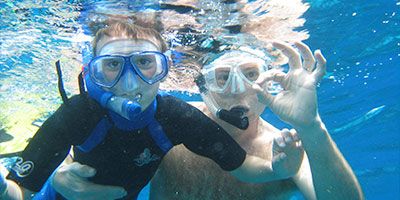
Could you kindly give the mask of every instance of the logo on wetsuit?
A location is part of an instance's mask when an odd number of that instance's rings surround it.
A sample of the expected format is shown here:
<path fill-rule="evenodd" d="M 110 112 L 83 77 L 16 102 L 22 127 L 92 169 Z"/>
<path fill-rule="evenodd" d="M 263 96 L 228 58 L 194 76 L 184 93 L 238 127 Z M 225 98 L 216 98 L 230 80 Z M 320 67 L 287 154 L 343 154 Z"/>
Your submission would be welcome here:
<path fill-rule="evenodd" d="M 34 163 L 31 161 L 23 161 L 23 158 L 19 157 L 14 157 L 15 161 L 15 162 L 13 165 L 9 166 L 9 169 L 15 172 L 16 175 L 22 178 L 27 176 L 32 172 L 34 167 Z"/>
<path fill-rule="evenodd" d="M 159 160 L 160 158 L 159 156 L 155 154 L 151 154 L 150 150 L 147 148 L 145 148 L 143 152 L 138 156 L 134 159 L 135 165 L 139 166 L 140 167 L 149 163 L 156 160 Z"/>

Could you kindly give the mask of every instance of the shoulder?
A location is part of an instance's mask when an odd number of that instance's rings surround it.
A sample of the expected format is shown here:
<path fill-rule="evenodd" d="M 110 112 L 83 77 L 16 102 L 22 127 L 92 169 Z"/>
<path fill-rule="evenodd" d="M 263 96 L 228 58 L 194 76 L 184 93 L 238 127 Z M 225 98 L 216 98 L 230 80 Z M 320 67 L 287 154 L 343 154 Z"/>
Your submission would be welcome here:
<path fill-rule="evenodd" d="M 86 114 L 95 112 L 95 113 L 99 112 L 103 112 L 104 110 L 100 105 L 100 104 L 95 101 L 86 94 L 78 94 L 80 95 L 75 95 L 70 98 L 69 99 L 67 104 L 64 103 L 61 107 L 62 108 L 69 111 L 77 113 L 86 113 Z"/>
<path fill-rule="evenodd" d="M 160 114 L 166 114 L 172 116 L 177 115 L 181 115 L 189 112 L 190 113 L 194 111 L 196 112 L 198 111 L 199 112 L 196 108 L 184 101 L 176 97 L 169 95 L 165 95 L 167 96 L 157 96 L 158 109 L 157 109 Z"/>
<path fill-rule="evenodd" d="M 159 106 L 163 106 L 170 105 L 174 106 L 175 105 L 184 105 L 189 104 L 184 101 L 178 98 L 171 95 L 158 95 L 157 98 L 157 102 Z"/>
<path fill-rule="evenodd" d="M 66 123 L 73 124 L 87 123 L 93 121 L 97 122 L 101 118 L 105 115 L 105 110 L 96 102 L 85 94 L 78 94 L 80 95 L 75 95 L 68 99 L 68 103 L 62 104 L 58 110 L 54 113 L 53 117 L 58 121 L 65 121 Z"/>
<path fill-rule="evenodd" d="M 204 113 L 208 113 L 208 111 L 207 107 L 204 102 L 198 101 L 191 101 L 193 102 L 188 102 L 189 104 L 195 107 Z"/>

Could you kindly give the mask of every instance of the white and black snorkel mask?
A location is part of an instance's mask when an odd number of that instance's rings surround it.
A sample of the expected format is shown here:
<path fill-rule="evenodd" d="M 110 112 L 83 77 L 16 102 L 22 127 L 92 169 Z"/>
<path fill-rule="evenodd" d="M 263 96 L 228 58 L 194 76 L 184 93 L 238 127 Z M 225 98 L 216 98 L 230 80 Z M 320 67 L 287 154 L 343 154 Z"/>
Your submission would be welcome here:
<path fill-rule="evenodd" d="M 233 50 L 225 51 L 203 67 L 201 74 L 196 79 L 196 83 L 199 88 L 201 96 L 211 112 L 220 119 L 227 122 L 236 127 L 244 130 L 248 128 L 249 124 L 249 120 L 246 114 L 248 110 L 245 108 L 240 106 L 234 107 L 228 110 L 221 107 L 211 93 L 228 94 L 240 94 L 245 92 L 250 89 L 259 76 L 261 74 L 271 68 L 270 63 L 272 60 L 259 50 L 246 51 L 249 49 L 240 49 L 238 50 Z"/>

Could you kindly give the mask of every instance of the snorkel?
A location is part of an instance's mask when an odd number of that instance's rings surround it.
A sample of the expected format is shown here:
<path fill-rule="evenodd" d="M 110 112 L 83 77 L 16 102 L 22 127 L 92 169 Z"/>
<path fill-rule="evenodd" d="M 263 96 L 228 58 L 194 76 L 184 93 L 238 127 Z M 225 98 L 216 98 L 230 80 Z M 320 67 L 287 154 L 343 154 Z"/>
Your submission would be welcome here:
<path fill-rule="evenodd" d="M 221 109 L 217 108 L 216 106 L 217 104 L 214 99 L 210 97 L 211 95 L 207 89 L 205 85 L 205 81 L 204 77 L 201 73 L 195 80 L 196 83 L 199 88 L 200 94 L 203 100 L 211 113 L 218 118 L 240 129 L 244 130 L 248 128 L 249 124 L 249 120 L 244 111 L 237 108 L 232 108 L 231 110 Z"/>
<path fill-rule="evenodd" d="M 140 98 L 140 96 L 136 96 L 133 100 L 127 98 L 121 97 L 115 95 L 111 92 L 106 91 L 100 87 L 93 83 L 87 72 L 84 77 L 87 89 L 89 96 L 96 100 L 103 107 L 115 112 L 125 118 L 132 121 L 137 118 L 142 111 L 142 108 L 138 102 L 137 102 Z"/>

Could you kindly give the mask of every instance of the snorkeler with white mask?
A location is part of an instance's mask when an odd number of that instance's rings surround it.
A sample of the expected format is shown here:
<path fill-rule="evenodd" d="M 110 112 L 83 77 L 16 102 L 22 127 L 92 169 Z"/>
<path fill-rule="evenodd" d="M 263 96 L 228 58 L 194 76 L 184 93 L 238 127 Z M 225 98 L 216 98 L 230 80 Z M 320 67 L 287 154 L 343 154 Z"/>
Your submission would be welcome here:
<path fill-rule="evenodd" d="M 252 89 L 252 86 L 260 75 L 261 74 L 271 69 L 271 59 L 261 51 L 245 48 L 239 48 L 241 49 L 227 51 L 220 55 L 215 56 L 214 61 L 204 66 L 199 77 L 196 78 L 196 82 L 203 100 L 211 112 L 220 119 L 225 121 L 241 129 L 246 130 L 249 124 L 247 114 L 248 108 L 241 106 L 237 106 L 233 104 L 223 105 L 218 98 L 232 98 L 232 96 L 243 94 Z M 261 111 L 264 107 L 257 102 L 252 102 L 252 106 L 256 107 L 258 104 Z M 214 95 L 216 94 L 220 94 L 222 96 Z"/>
<path fill-rule="evenodd" d="M 197 109 L 183 101 L 159 91 L 159 83 L 168 73 L 168 60 L 165 54 L 166 46 L 160 34 L 152 28 L 147 28 L 124 22 L 114 22 L 96 33 L 93 43 L 93 57 L 90 63 L 84 67 L 83 78 L 87 90 L 66 100 L 54 114 L 47 119 L 20 155 L 20 161 L 9 168 L 7 179 L 0 175 L 0 199 L 19 199 L 30 198 L 32 193 L 36 193 L 33 199 L 91 199 L 94 195 L 82 196 L 78 193 L 60 189 L 54 190 L 57 173 L 53 173 L 60 164 L 68 155 L 72 144 L 73 161 L 95 168 L 85 180 L 95 184 L 110 185 L 115 188 L 114 193 L 103 195 L 101 199 L 135 199 L 142 188 L 148 183 L 155 173 L 164 156 L 176 145 L 183 144 L 194 153 L 209 158 L 221 168 L 242 181 L 251 182 L 265 182 L 280 176 L 279 171 L 274 171 L 272 163 L 258 156 L 249 155 L 217 124 Z M 78 181 L 73 181 L 70 186 L 82 184 Z M 61 179 L 67 184 L 71 179 Z"/>
<path fill-rule="evenodd" d="M 317 112 L 316 91 L 316 86 L 326 72 L 326 61 L 318 49 L 313 55 L 308 46 L 300 42 L 295 42 L 295 48 L 286 43 L 274 42 L 273 46 L 288 58 L 289 68 L 288 73 L 281 70 L 273 64 L 275 60 L 268 58 L 268 54 L 253 48 L 239 48 L 224 51 L 216 56 L 210 56 L 210 61 L 206 62 L 201 75 L 197 81 L 198 86 L 205 104 L 199 103 L 193 104 L 218 123 L 249 153 L 253 155 L 258 155 L 272 162 L 275 170 L 286 175 L 278 177 L 273 181 L 265 183 L 251 184 L 235 180 L 228 174 L 220 170 L 212 163 L 205 159 L 193 154 L 181 145 L 170 151 L 163 161 L 158 171 L 151 181 L 150 200 L 175 199 L 217 199 L 221 200 L 242 199 L 328 199 L 363 199 L 363 194 L 360 186 L 352 170 L 330 136 Z M 281 119 L 295 129 L 286 129 L 280 130 L 260 117 L 265 108 L 269 108 Z M 230 113 L 230 117 L 237 120 L 225 120 L 218 112 L 222 110 Z M 244 130 L 240 128 L 240 123 L 232 123 L 248 118 L 248 127 Z M 184 164 L 180 162 L 181 158 L 185 160 Z M 196 187 L 189 186 L 194 183 Z"/>

